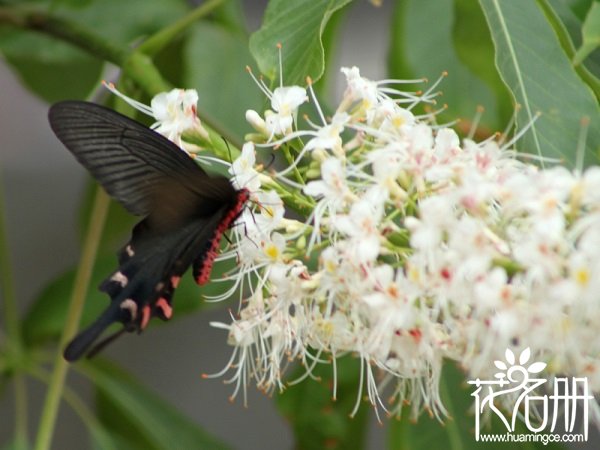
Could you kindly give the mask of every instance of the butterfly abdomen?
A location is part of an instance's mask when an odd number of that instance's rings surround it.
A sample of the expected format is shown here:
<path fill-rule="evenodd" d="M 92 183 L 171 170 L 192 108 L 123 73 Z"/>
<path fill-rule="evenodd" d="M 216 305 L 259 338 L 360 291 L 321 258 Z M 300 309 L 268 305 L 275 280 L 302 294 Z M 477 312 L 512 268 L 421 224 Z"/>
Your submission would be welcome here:
<path fill-rule="evenodd" d="M 194 278 L 197 284 L 202 285 L 206 284 L 210 278 L 210 274 L 217 254 L 222 236 L 231 226 L 240 215 L 246 202 L 249 200 L 250 194 L 247 189 L 242 189 L 237 192 L 237 196 L 235 204 L 229 209 L 226 212 L 207 245 L 207 250 L 200 255 L 194 262 Z"/>

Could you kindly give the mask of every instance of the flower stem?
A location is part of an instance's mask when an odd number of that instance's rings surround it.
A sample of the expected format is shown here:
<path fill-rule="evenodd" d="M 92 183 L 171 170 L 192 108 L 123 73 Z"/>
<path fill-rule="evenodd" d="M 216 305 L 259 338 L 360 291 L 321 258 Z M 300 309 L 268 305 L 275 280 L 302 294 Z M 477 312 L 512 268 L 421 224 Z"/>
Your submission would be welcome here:
<path fill-rule="evenodd" d="M 154 56 L 162 49 L 176 38 L 180 34 L 201 18 L 207 15 L 224 2 L 224 0 L 210 0 L 205 2 L 179 20 L 169 26 L 164 28 L 147 39 L 137 48 L 137 51 L 149 56 Z"/>
<path fill-rule="evenodd" d="M 41 418 L 34 450 L 46 450 L 50 448 L 51 442 L 68 367 L 68 362 L 62 357 L 62 349 L 67 342 L 75 333 L 78 327 L 101 236 L 103 231 L 109 204 L 109 199 L 107 195 L 101 188 L 97 188 L 89 226 L 84 243 L 80 265 L 77 273 L 64 329 L 61 337 L 60 344 L 55 360 L 54 366 Z"/>
<path fill-rule="evenodd" d="M 62 397 L 66 402 L 80 418 L 90 433 L 95 439 L 100 448 L 110 450 L 115 448 L 112 441 L 109 436 L 105 434 L 103 426 L 88 407 L 77 394 L 66 386 L 63 387 Z M 51 379 L 50 374 L 38 367 L 33 367 L 28 369 L 28 373 L 34 378 L 47 385 Z"/>
<path fill-rule="evenodd" d="M 21 359 L 23 346 L 20 323 L 16 299 L 16 293 L 10 258 L 4 200 L 3 184 L 0 178 L 0 294 L 3 299 L 4 311 L 4 321 L 8 336 L 8 350 L 13 353 L 12 357 L 16 357 L 17 362 Z M 17 370 L 14 377 L 15 389 L 15 442 L 22 444 L 26 443 L 27 437 L 27 391 L 24 378 Z"/>
<path fill-rule="evenodd" d="M 294 158 L 293 158 L 287 145 L 281 146 L 282 152 L 288 164 L 291 165 L 294 163 Z M 296 165 L 293 170 L 294 176 L 296 180 L 298 183 L 303 185 L 305 184 L 305 180 L 304 179 L 300 173 L 297 165 Z"/>
<path fill-rule="evenodd" d="M 10 259 L 10 255 L 7 234 L 4 198 L 1 179 L 0 182 L 0 293 L 3 299 L 4 311 L 4 321 L 8 335 L 14 345 L 21 347 L 22 342 L 18 311 L 16 303 L 16 294 Z"/>

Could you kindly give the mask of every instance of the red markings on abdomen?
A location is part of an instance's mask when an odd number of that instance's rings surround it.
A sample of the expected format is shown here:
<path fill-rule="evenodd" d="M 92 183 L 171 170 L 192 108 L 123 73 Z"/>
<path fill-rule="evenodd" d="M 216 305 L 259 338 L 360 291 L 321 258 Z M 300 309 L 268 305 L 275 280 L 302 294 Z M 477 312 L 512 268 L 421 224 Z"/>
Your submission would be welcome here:
<path fill-rule="evenodd" d="M 210 274 L 216 257 L 218 253 L 219 244 L 224 233 L 229 229 L 232 224 L 240 214 L 245 204 L 248 200 L 250 196 L 250 192 L 244 188 L 237 192 L 237 200 L 234 206 L 228 210 L 217 227 L 202 261 L 196 279 L 197 284 L 202 285 L 206 284 L 210 278 Z"/>

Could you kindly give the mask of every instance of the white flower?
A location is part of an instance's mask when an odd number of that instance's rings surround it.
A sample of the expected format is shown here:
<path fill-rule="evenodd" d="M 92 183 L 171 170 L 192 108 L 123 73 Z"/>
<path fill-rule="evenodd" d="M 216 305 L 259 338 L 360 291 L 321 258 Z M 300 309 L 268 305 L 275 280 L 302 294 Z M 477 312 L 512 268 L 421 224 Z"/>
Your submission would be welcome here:
<path fill-rule="evenodd" d="M 378 98 L 378 92 L 376 83 L 360 76 L 359 68 L 355 66 L 351 68 L 341 68 L 341 72 L 346 76 L 347 87 L 343 97 L 352 101 L 360 100 L 367 103 L 367 107 L 376 105 Z"/>
<path fill-rule="evenodd" d="M 153 115 L 157 122 L 151 128 L 175 142 L 179 141 L 184 131 L 198 127 L 200 122 L 196 114 L 196 110 L 198 99 L 198 95 L 196 91 L 192 89 L 190 90 L 174 89 L 167 93 L 160 93 L 151 99 L 151 107 Z"/>
<path fill-rule="evenodd" d="M 411 238 L 411 245 L 415 248 L 425 250 L 431 250 L 438 247 L 441 243 L 444 236 L 444 232 L 455 223 L 455 215 L 453 205 L 449 202 L 447 198 L 434 196 L 425 199 L 419 204 L 420 216 L 420 220 L 413 217 L 408 217 L 405 221 L 407 228 L 412 231 Z"/>
<path fill-rule="evenodd" d="M 270 140 L 275 136 L 286 135 L 292 133 L 292 126 L 295 120 L 299 106 L 307 100 L 306 90 L 299 86 L 294 86 L 290 87 L 284 87 L 276 88 L 271 95 L 271 105 L 274 111 L 266 110 L 265 117 L 265 127 L 266 133 Z"/>
<path fill-rule="evenodd" d="M 324 150 L 332 150 L 336 153 L 341 153 L 342 141 L 340 136 L 344 129 L 344 125 L 349 121 L 349 116 L 345 113 L 337 113 L 333 118 L 331 124 L 326 125 L 318 129 L 314 136 L 305 146 L 305 150 L 323 149 Z"/>
<path fill-rule="evenodd" d="M 174 89 L 168 92 L 163 92 L 158 94 L 152 98 L 150 107 L 126 96 L 117 90 L 115 86 L 111 83 L 103 83 L 109 90 L 121 98 L 135 108 L 148 115 L 152 116 L 157 121 L 150 127 L 175 143 L 184 150 L 189 151 L 197 150 L 197 147 L 182 140 L 182 135 L 184 132 L 191 131 L 198 133 L 203 139 L 208 139 L 208 133 L 201 124 L 197 114 L 197 109 L 198 95 L 196 90 L 192 89 Z"/>
<path fill-rule="evenodd" d="M 258 173 L 255 169 L 256 159 L 254 144 L 252 142 L 248 142 L 243 145 L 241 154 L 233 163 L 229 170 L 229 172 L 233 177 L 232 181 L 237 189 L 245 188 L 252 192 L 256 192 L 260 187 L 260 181 Z"/>
<path fill-rule="evenodd" d="M 285 211 L 283 202 L 279 196 L 275 191 L 270 191 L 264 192 L 262 191 L 257 193 L 255 199 L 259 207 L 259 214 L 254 216 L 254 220 L 256 221 L 256 227 L 264 233 L 267 233 L 281 226 Z"/>
<path fill-rule="evenodd" d="M 374 261 L 379 254 L 380 246 L 380 236 L 379 225 L 383 212 L 383 204 L 386 198 L 385 193 L 376 187 L 362 199 L 354 203 L 348 215 L 338 215 L 333 226 L 337 230 L 349 237 L 348 248 L 350 255 L 355 261 L 363 263 Z"/>
<path fill-rule="evenodd" d="M 307 101 L 306 89 L 299 86 L 293 86 L 289 87 L 279 87 L 274 90 L 271 99 L 271 105 L 274 111 L 283 117 L 294 115 L 300 105 Z"/>
<path fill-rule="evenodd" d="M 308 100 L 306 93 L 306 89 L 299 86 L 293 86 L 287 87 L 281 86 L 272 91 L 261 81 L 257 80 L 250 72 L 255 82 L 271 101 L 271 110 L 266 110 L 264 121 L 256 111 L 250 110 L 246 111 L 246 119 L 255 129 L 266 136 L 269 142 L 276 136 L 284 136 L 292 133 L 294 124 L 299 106 Z"/>
<path fill-rule="evenodd" d="M 341 207 L 351 194 L 346 182 L 345 173 L 343 169 L 342 163 L 339 159 L 333 158 L 329 158 L 322 163 L 321 168 L 321 180 L 311 181 L 304 187 L 304 192 L 308 195 L 315 197 L 322 197 L 337 209 Z"/>

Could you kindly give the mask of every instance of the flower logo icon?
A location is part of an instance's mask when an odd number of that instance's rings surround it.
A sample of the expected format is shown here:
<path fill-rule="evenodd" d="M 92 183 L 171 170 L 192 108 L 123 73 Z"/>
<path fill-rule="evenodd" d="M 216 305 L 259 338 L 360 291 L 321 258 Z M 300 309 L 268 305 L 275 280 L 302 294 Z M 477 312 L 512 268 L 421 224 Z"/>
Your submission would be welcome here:
<path fill-rule="evenodd" d="M 512 350 L 507 348 L 505 352 L 505 356 L 506 362 L 499 360 L 495 360 L 494 363 L 497 368 L 502 371 L 497 373 L 493 376 L 499 380 L 501 385 L 507 384 L 513 382 L 517 382 L 526 383 L 529 379 L 529 374 L 537 374 L 541 372 L 545 369 L 547 364 L 543 362 L 534 362 L 527 367 L 525 367 L 532 355 L 529 347 L 520 352 L 517 365 L 515 355 Z M 520 373 L 521 377 L 517 377 Z"/>

